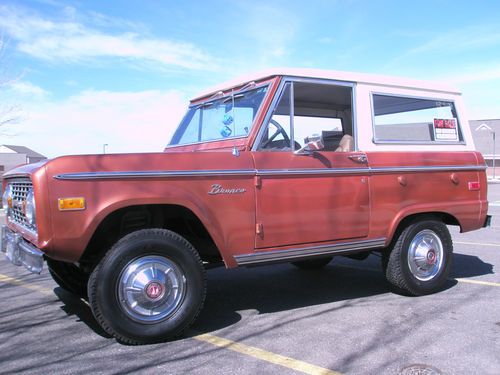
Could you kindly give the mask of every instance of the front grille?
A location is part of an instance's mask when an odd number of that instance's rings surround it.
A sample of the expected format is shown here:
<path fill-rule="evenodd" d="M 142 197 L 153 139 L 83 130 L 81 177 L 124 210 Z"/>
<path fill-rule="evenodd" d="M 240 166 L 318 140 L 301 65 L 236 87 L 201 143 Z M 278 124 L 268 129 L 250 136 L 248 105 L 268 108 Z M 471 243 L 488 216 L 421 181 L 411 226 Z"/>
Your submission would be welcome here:
<path fill-rule="evenodd" d="M 17 179 L 10 182 L 11 187 L 12 191 L 12 207 L 9 214 L 9 219 L 13 222 L 26 228 L 36 233 L 36 227 L 28 223 L 27 219 L 24 212 L 23 208 L 25 205 L 26 199 L 29 192 L 32 188 L 32 182 L 28 179 Z"/>

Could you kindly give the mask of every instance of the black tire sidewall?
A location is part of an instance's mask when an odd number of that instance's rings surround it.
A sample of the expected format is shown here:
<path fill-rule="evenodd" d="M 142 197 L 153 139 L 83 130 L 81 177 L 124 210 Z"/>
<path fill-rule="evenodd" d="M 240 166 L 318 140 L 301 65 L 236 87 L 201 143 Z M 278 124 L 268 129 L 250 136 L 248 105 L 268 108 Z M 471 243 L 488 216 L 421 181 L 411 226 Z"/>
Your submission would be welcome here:
<path fill-rule="evenodd" d="M 404 238 L 402 244 L 400 260 L 400 265 L 403 276 L 411 292 L 416 295 L 432 293 L 440 289 L 448 277 L 453 248 L 451 237 L 444 223 L 437 221 L 432 221 L 428 220 L 419 222 L 412 224 L 404 234 Z M 441 268 L 438 272 L 432 279 L 424 281 L 417 279 L 412 273 L 408 264 L 409 246 L 416 235 L 426 229 L 432 230 L 440 239 L 443 247 L 443 260 Z"/>
<path fill-rule="evenodd" d="M 133 233 L 125 237 L 114 246 L 103 260 L 98 269 L 95 301 L 100 313 L 115 336 L 125 338 L 135 342 L 153 342 L 177 335 L 189 325 L 197 315 L 203 303 L 205 294 L 205 277 L 200 261 L 193 256 L 194 249 L 188 242 L 171 232 L 165 231 L 153 231 L 146 230 Z M 155 323 L 140 323 L 130 318 L 123 310 L 119 303 L 117 286 L 122 272 L 129 263 L 141 257 L 155 255 L 166 257 L 176 264 L 182 271 L 186 279 L 186 289 L 184 298 L 174 313 L 163 320 Z"/>
<path fill-rule="evenodd" d="M 83 298 L 87 298 L 87 291 L 88 275 L 86 275 L 72 264 L 51 259 L 46 260 L 49 273 L 53 279 L 60 287 L 69 292 Z"/>

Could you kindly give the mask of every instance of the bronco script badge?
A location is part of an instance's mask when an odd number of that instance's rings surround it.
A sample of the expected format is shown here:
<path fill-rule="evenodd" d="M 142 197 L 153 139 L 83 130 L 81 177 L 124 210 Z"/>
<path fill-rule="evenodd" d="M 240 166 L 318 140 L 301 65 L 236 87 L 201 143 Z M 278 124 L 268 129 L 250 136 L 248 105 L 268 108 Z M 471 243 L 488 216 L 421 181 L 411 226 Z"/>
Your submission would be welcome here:
<path fill-rule="evenodd" d="M 211 186 L 211 190 L 207 193 L 210 195 L 229 194 L 241 194 L 246 192 L 246 189 L 242 188 L 224 188 L 219 184 L 214 184 Z"/>

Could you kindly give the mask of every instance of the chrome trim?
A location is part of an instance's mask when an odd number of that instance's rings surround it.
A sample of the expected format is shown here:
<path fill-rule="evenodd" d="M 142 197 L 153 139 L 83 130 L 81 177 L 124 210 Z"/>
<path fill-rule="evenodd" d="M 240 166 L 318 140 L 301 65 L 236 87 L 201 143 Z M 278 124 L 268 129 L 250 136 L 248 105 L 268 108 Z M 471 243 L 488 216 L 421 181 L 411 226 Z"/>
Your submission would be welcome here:
<path fill-rule="evenodd" d="M 169 149 L 169 150 L 188 146 L 192 146 L 209 143 L 214 143 L 228 141 L 234 141 L 240 139 L 244 139 L 248 138 L 248 135 L 245 135 L 241 136 L 231 136 L 226 138 L 220 139 L 215 139 L 202 141 L 183 144 L 177 144 L 173 145 L 167 144 L 164 149 Z M 204 150 L 202 151 L 210 151 L 210 149 Z"/>
<path fill-rule="evenodd" d="M 37 233 L 36 220 L 34 223 L 30 223 L 26 215 L 26 211 L 25 210 L 29 195 L 34 193 L 33 184 L 30 178 L 24 177 L 22 178 L 13 178 L 7 180 L 8 186 L 10 186 L 12 202 L 11 207 L 7 210 L 6 214 L 8 221 L 21 227 L 33 234 Z"/>
<path fill-rule="evenodd" d="M 7 225 L 2 225 L 1 230 L 1 243 L 0 247 L 1 251 L 5 253 L 9 261 L 14 265 L 19 266 L 23 265 L 29 272 L 40 274 L 43 267 L 44 257 L 43 259 L 44 254 L 37 248 L 23 239 L 22 235 L 14 232 L 7 227 Z"/>
<path fill-rule="evenodd" d="M 339 168 L 335 169 L 304 169 L 282 170 L 257 170 L 256 173 L 259 176 L 273 176 L 277 175 L 284 176 L 293 176 L 297 175 L 301 176 L 308 175 L 332 175 L 355 174 L 366 174 L 370 172 L 370 168 Z"/>
<path fill-rule="evenodd" d="M 420 166 L 398 167 L 380 167 L 370 168 L 370 172 L 373 174 L 394 172 L 398 173 L 413 172 L 429 172 L 452 171 L 465 171 L 463 170 L 478 171 L 485 170 L 488 168 L 484 165 L 466 165 L 456 166 L 450 165 L 452 166 Z"/>
<path fill-rule="evenodd" d="M 106 172 L 98 172 L 70 173 L 55 175 L 53 179 L 62 180 L 84 180 L 107 179 L 132 179 L 151 178 L 174 177 L 205 177 L 236 176 L 234 177 L 243 176 L 254 176 L 256 172 L 250 169 L 248 170 L 205 170 L 195 171 L 191 170 L 171 171 L 128 171 Z"/>
<path fill-rule="evenodd" d="M 330 85 L 348 87 L 352 87 L 352 93 L 354 92 L 355 82 L 334 80 L 317 78 L 307 78 L 291 76 L 281 76 L 282 79 L 277 89 L 273 99 L 264 118 L 251 149 L 253 151 L 259 151 L 259 146 L 266 128 L 271 118 L 275 108 L 281 98 L 284 88 L 287 83 L 291 83 L 292 87 L 294 82 L 307 83 Z M 294 103 L 293 88 L 290 94 L 291 107 Z M 354 120 L 354 106 L 351 110 L 352 111 L 351 116 Z M 353 119 L 352 127 L 356 126 Z M 351 102 L 353 99 L 353 94 L 351 94 Z M 293 119 L 290 126 L 293 127 Z"/>
<path fill-rule="evenodd" d="M 290 98 L 289 102 L 290 122 L 290 146 L 293 153 L 295 150 L 295 133 L 294 128 L 295 124 L 294 122 L 295 112 L 294 83 L 292 80 L 290 87 Z"/>
<path fill-rule="evenodd" d="M 85 180 L 108 179 L 130 179 L 153 178 L 212 177 L 231 176 L 235 177 L 252 176 L 278 176 L 331 175 L 358 174 L 406 173 L 411 172 L 429 172 L 452 171 L 482 171 L 488 168 L 484 165 L 469 165 L 455 166 L 451 165 L 449 166 L 439 166 L 377 167 L 322 169 L 271 169 L 255 170 L 251 169 L 241 170 L 208 170 L 194 171 L 190 170 L 174 171 L 139 171 L 105 172 L 71 173 L 57 175 L 52 178 L 59 180 Z"/>
<path fill-rule="evenodd" d="M 251 149 L 253 151 L 258 151 L 258 147 L 259 147 L 270 120 L 272 117 L 274 110 L 278 104 L 281 99 L 285 89 L 286 89 L 287 80 L 282 80 L 279 85 L 269 106 L 266 114 L 263 121 L 261 122 L 260 127 L 257 134 Z"/>
<path fill-rule="evenodd" d="M 453 145 L 451 146 L 460 145 L 464 145 L 468 144 L 464 141 L 456 141 L 458 142 L 452 141 L 447 142 L 445 141 L 437 141 L 439 142 L 433 141 L 426 142 L 424 141 L 408 141 L 386 140 L 377 140 L 373 139 L 372 142 L 375 144 L 399 145 L 426 145 L 424 146 L 431 145 Z"/>
<path fill-rule="evenodd" d="M 354 140 L 354 151 L 359 151 L 358 126 L 357 128 L 357 124 L 357 91 L 358 87 L 357 83 L 354 83 L 352 87 L 351 94 L 351 118 L 352 136 Z M 343 126 L 344 130 L 344 134 L 345 133 L 345 129 Z"/>
<path fill-rule="evenodd" d="M 385 246 L 386 238 L 380 238 L 378 239 L 352 242 L 348 242 L 337 244 L 308 247 L 283 250 L 279 250 L 266 252 L 257 252 L 233 256 L 238 265 L 247 265 L 290 260 L 312 256 L 316 256 L 347 253 L 365 249 L 381 248 Z"/>

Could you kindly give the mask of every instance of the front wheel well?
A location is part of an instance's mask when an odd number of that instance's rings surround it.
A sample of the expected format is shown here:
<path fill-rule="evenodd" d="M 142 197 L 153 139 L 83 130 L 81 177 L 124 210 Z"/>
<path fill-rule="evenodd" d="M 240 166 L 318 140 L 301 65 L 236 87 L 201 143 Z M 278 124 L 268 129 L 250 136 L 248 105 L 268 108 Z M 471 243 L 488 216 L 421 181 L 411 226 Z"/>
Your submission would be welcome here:
<path fill-rule="evenodd" d="M 91 271 L 93 268 L 112 246 L 121 238 L 130 233 L 143 229 L 157 228 L 171 230 L 188 240 L 198 252 L 204 263 L 218 263 L 223 260 L 212 238 L 201 221 L 191 210 L 179 205 L 138 205 L 118 209 L 107 216 L 99 225 L 88 244 L 79 262 L 81 266 Z"/>

